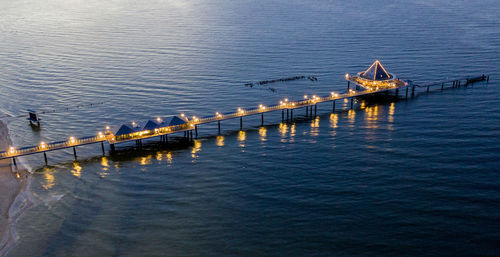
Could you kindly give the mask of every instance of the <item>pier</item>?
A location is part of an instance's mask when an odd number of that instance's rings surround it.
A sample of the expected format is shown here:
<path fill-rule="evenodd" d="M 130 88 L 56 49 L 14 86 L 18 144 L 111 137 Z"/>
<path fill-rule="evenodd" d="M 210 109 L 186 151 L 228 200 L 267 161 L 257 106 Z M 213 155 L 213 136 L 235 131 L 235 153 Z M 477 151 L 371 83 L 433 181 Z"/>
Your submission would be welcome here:
<path fill-rule="evenodd" d="M 445 88 L 453 88 L 463 86 L 467 86 L 480 81 L 489 81 L 489 76 L 485 75 L 447 80 L 439 81 L 421 85 L 413 84 L 409 81 L 403 81 L 400 83 L 392 83 L 385 86 L 375 87 L 371 87 L 361 84 L 355 77 L 351 77 L 346 74 L 347 84 L 347 91 L 341 94 L 333 92 L 328 95 L 322 96 L 304 96 L 304 99 L 298 100 L 292 100 L 285 98 L 277 104 L 269 106 L 260 105 L 257 107 L 247 109 L 239 108 L 234 112 L 222 113 L 215 113 L 214 115 L 198 118 L 194 116 L 191 120 L 186 119 L 186 123 L 179 125 L 167 126 L 146 130 L 136 131 L 118 136 L 112 133 L 109 128 L 101 132 L 94 136 L 82 137 L 78 138 L 72 137 L 65 141 L 47 143 L 43 142 L 36 146 L 25 147 L 17 149 L 12 146 L 6 151 L 0 153 L 0 159 L 12 159 L 14 165 L 16 165 L 16 157 L 37 154 L 43 154 L 46 165 L 48 163 L 47 152 L 71 148 L 73 149 L 74 158 L 77 159 L 77 147 L 92 144 L 101 144 L 102 154 L 105 155 L 105 143 L 108 144 L 111 151 L 115 151 L 115 145 L 127 142 L 135 141 L 138 146 L 142 146 L 142 140 L 152 138 L 160 138 L 161 142 L 167 143 L 169 135 L 183 132 L 186 139 L 191 140 L 198 135 L 198 127 L 204 124 L 217 122 L 219 135 L 221 130 L 221 122 L 230 119 L 239 119 L 240 123 L 240 130 L 243 130 L 243 118 L 254 115 L 261 115 L 261 125 L 264 125 L 264 117 L 266 113 L 272 112 L 281 111 L 281 122 L 289 121 L 293 121 L 294 117 L 294 110 L 301 108 L 305 109 L 306 116 L 313 116 L 317 115 L 318 104 L 323 103 L 331 103 L 330 111 L 335 112 L 335 105 L 337 100 L 350 100 L 350 107 L 352 110 L 355 99 L 370 96 L 383 96 L 393 95 L 399 97 L 402 92 L 402 98 L 406 99 L 415 95 L 416 88 L 424 88 L 427 93 L 433 87 L 438 87 L 442 90 Z M 363 86 L 365 90 L 358 91 L 350 88 L 350 83 L 356 84 L 356 90 Z"/>

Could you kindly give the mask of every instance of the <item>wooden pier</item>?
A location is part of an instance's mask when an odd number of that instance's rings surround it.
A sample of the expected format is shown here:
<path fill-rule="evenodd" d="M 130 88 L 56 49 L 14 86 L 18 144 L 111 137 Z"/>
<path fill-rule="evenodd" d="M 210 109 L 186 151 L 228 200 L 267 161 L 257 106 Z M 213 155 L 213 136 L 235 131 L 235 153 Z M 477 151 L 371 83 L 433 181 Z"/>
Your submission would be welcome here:
<path fill-rule="evenodd" d="M 243 130 L 243 118 L 252 115 L 261 115 L 261 125 L 264 125 L 264 114 L 270 112 L 281 111 L 281 122 L 293 120 L 294 110 L 300 108 L 305 108 L 306 116 L 312 116 L 314 111 L 314 117 L 317 113 L 317 105 L 320 103 L 332 102 L 331 110 L 335 113 L 335 105 L 337 100 L 342 100 L 346 99 L 350 100 L 350 108 L 353 108 L 354 99 L 369 96 L 374 96 L 379 95 L 383 96 L 388 95 L 393 91 L 399 98 L 400 92 L 404 92 L 403 97 L 407 99 L 409 95 L 414 97 L 416 88 L 425 88 L 428 93 L 431 87 L 440 87 L 442 91 L 446 87 L 454 87 L 467 86 L 476 82 L 483 81 L 489 81 L 489 76 L 485 75 L 474 77 L 470 77 L 439 81 L 422 85 L 407 83 L 403 85 L 396 85 L 390 88 L 384 88 L 376 90 L 370 89 L 359 91 L 352 90 L 348 81 L 346 93 L 340 94 L 332 92 L 329 96 L 312 96 L 304 100 L 294 101 L 287 99 L 283 99 L 279 104 L 270 106 L 259 105 L 257 108 L 247 109 L 238 108 L 237 112 L 225 113 L 217 113 L 212 116 L 191 119 L 186 124 L 157 128 L 159 129 L 141 131 L 119 136 L 113 135 L 110 131 L 100 132 L 94 136 L 78 138 L 70 137 L 67 141 L 63 141 L 48 143 L 42 142 L 37 146 L 32 146 L 20 148 L 11 147 L 6 151 L 0 153 L 0 159 L 6 159 L 11 158 L 16 166 L 16 157 L 40 153 L 44 155 L 45 162 L 47 165 L 47 152 L 69 148 L 73 148 L 73 153 L 76 160 L 77 156 L 76 147 L 91 144 L 101 144 L 102 153 L 105 154 L 105 148 L 104 143 L 109 144 L 111 150 L 115 151 L 115 144 L 135 141 L 138 146 L 142 145 L 142 140 L 150 138 L 160 137 L 161 141 L 166 143 L 168 140 L 168 135 L 176 133 L 183 132 L 185 138 L 192 140 L 194 130 L 196 138 L 198 135 L 198 126 L 209 123 L 217 122 L 219 135 L 221 130 L 221 121 L 240 118 L 240 130 Z"/>

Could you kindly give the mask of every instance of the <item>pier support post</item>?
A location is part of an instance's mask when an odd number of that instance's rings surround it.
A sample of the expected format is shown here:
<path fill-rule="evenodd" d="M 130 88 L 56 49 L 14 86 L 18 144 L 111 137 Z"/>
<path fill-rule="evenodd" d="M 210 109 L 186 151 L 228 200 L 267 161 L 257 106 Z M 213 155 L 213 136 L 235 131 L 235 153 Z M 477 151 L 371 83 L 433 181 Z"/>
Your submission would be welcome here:
<path fill-rule="evenodd" d="M 282 108 L 282 115 L 281 122 L 285 121 L 284 120 L 284 111 Z"/>
<path fill-rule="evenodd" d="M 262 113 L 261 116 L 261 126 L 264 126 L 264 113 Z"/>
<path fill-rule="evenodd" d="M 398 87 L 395 91 L 395 96 L 398 97 L 399 95 L 399 89 Z"/>
<path fill-rule="evenodd" d="M 189 132 L 190 136 L 190 140 L 193 141 L 193 130 L 190 130 Z"/>
<path fill-rule="evenodd" d="M 317 114 L 317 104 L 315 104 L 314 109 L 314 115 L 316 118 Z"/>
<path fill-rule="evenodd" d="M 47 152 L 43 152 L 44 155 L 45 165 L 48 165 L 48 159 L 46 153 Z"/>
<path fill-rule="evenodd" d="M 335 101 L 334 99 L 332 106 L 332 113 L 335 112 Z"/>
<path fill-rule="evenodd" d="M 113 153 L 115 150 L 115 145 L 114 144 L 110 144 L 110 148 Z"/>
<path fill-rule="evenodd" d="M 77 160 L 76 147 L 73 147 L 73 151 L 75 160 Z"/>
<path fill-rule="evenodd" d="M 288 122 L 289 118 L 289 109 L 286 109 L 286 119 Z"/>
<path fill-rule="evenodd" d="M 12 158 L 12 159 L 14 166 L 18 167 L 17 166 L 17 165 L 15 157 Z"/>
<path fill-rule="evenodd" d="M 196 140 L 198 137 L 198 129 L 196 124 L 195 126 L 195 134 Z"/>
<path fill-rule="evenodd" d="M 347 91 L 349 91 L 350 87 L 350 81 L 347 81 Z"/>
<path fill-rule="evenodd" d="M 406 87 L 406 92 L 405 97 L 407 100 L 408 96 L 408 87 Z"/>
<path fill-rule="evenodd" d="M 293 121 L 293 109 L 291 109 L 290 112 L 290 120 Z"/>
<path fill-rule="evenodd" d="M 305 115 L 307 118 L 308 114 L 308 106 L 306 106 L 305 109 Z"/>
<path fill-rule="evenodd" d="M 105 142 L 101 141 L 101 145 L 103 157 L 105 154 L 105 152 L 104 143 Z"/>
<path fill-rule="evenodd" d="M 313 109 L 312 104 L 309 108 L 310 115 L 308 116 L 312 117 Z"/>
<path fill-rule="evenodd" d="M 240 130 L 242 130 L 242 118 L 240 115 Z"/>
<path fill-rule="evenodd" d="M 350 106 L 352 110 L 353 108 L 353 97 L 351 97 L 351 101 Z M 386 92 L 387 92 L 387 91 L 386 90 Z"/>
<path fill-rule="evenodd" d="M 218 133 L 220 136 L 221 130 L 220 119 L 219 121 L 218 119 Z"/>
<path fill-rule="evenodd" d="M 415 86 L 412 86 L 412 90 L 411 95 L 413 98 L 415 94 Z"/>

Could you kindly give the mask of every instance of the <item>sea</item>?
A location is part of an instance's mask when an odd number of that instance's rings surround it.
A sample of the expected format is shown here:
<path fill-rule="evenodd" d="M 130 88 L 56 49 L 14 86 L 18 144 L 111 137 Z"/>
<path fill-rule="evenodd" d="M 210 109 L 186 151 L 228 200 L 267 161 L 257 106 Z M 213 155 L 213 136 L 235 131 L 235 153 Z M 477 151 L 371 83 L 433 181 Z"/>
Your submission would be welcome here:
<path fill-rule="evenodd" d="M 242 131 L 238 119 L 222 122 L 219 136 L 216 123 L 199 126 L 198 137 L 190 144 L 178 143 L 181 134 L 170 137 L 169 146 L 160 146 L 157 139 L 146 141 L 140 150 L 133 144 L 118 145 L 114 154 L 106 143 L 104 156 L 100 144 L 78 147 L 76 162 L 71 149 L 47 153 L 48 166 L 40 153 L 19 159 L 31 169 L 32 206 L 15 221 L 16 244 L 6 256 L 496 256 L 500 254 L 500 2 L 495 0 L 374 1 L 296 0 L 148 0 L 85 0 L 1 0 L 0 5 L 0 108 L 14 116 L 8 125 L 15 148 L 97 134 L 106 127 L 172 115 L 203 116 L 278 103 L 284 99 L 299 100 L 306 95 L 325 95 L 347 91 L 346 75 L 366 70 L 377 59 L 388 71 L 415 84 L 487 74 L 491 81 L 458 88 L 418 88 L 413 97 L 372 102 L 357 101 L 351 111 L 349 102 L 338 101 L 333 113 L 331 103 L 318 104 L 317 117 L 306 117 L 304 108 L 295 110 L 294 121 L 281 122 L 281 112 L 266 114 L 263 127 L 259 116 L 244 118 Z M 244 84 L 296 76 L 312 76 L 317 78 L 250 86 Z M 42 119 L 40 129 L 29 126 L 26 109 L 36 110 Z"/>

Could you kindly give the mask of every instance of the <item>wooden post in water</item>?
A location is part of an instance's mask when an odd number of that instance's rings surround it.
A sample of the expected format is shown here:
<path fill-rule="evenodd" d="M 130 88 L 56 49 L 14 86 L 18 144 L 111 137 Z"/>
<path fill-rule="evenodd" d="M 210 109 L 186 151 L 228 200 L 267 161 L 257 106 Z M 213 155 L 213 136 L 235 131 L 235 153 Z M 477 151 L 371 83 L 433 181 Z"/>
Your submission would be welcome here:
<path fill-rule="evenodd" d="M 405 97 L 407 100 L 408 96 L 408 87 L 406 87 L 406 92 Z"/>
<path fill-rule="evenodd" d="M 48 165 L 48 161 L 47 157 L 46 152 L 43 152 L 44 156 L 45 164 Z"/>
<path fill-rule="evenodd" d="M 308 116 L 312 117 L 312 113 L 313 109 L 311 105 L 309 109 L 310 111 L 310 115 Z"/>
<path fill-rule="evenodd" d="M 262 113 L 261 116 L 261 126 L 264 126 L 264 113 Z"/>
<path fill-rule="evenodd" d="M 411 96 L 414 97 L 415 91 L 415 86 L 412 86 L 412 89 Z"/>
<path fill-rule="evenodd" d="M 77 160 L 76 147 L 73 147 L 73 151 L 75 160 Z"/>
<path fill-rule="evenodd" d="M 221 130 L 220 119 L 219 121 L 218 119 L 218 133 L 220 136 Z"/>
<path fill-rule="evenodd" d="M 308 114 L 308 106 L 306 106 L 305 109 L 305 115 L 307 118 Z"/>
<path fill-rule="evenodd" d="M 350 106 L 352 110 L 353 108 L 353 97 L 351 97 L 351 101 Z M 388 92 L 387 90 L 386 92 Z"/>
<path fill-rule="evenodd" d="M 317 114 L 317 104 L 315 104 L 314 111 L 314 115 L 316 118 Z"/>
<path fill-rule="evenodd" d="M 240 115 L 240 130 L 242 130 L 242 118 Z"/>
<path fill-rule="evenodd" d="M 198 129 L 196 124 L 195 126 L 195 134 L 196 140 L 198 137 Z"/>
<path fill-rule="evenodd" d="M 332 113 L 335 112 L 335 100 L 333 100 L 332 109 Z"/>
<path fill-rule="evenodd" d="M 15 157 L 12 158 L 12 159 L 14 166 L 18 167 L 17 166 L 17 165 Z"/>
<path fill-rule="evenodd" d="M 101 141 L 101 146 L 103 155 L 105 155 L 105 152 L 104 143 L 105 142 Z"/>
<path fill-rule="evenodd" d="M 286 109 L 286 119 L 288 122 L 289 118 L 289 109 Z"/>
<path fill-rule="evenodd" d="M 293 107 L 290 111 L 290 120 L 293 121 Z"/>
<path fill-rule="evenodd" d="M 399 95 L 399 89 L 398 87 L 395 91 L 395 96 L 398 97 Z"/>
<path fill-rule="evenodd" d="M 285 121 L 284 120 L 284 111 L 282 108 L 282 115 L 281 122 Z"/>
<path fill-rule="evenodd" d="M 350 81 L 347 81 L 347 91 L 349 91 L 350 87 Z"/>

